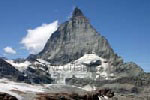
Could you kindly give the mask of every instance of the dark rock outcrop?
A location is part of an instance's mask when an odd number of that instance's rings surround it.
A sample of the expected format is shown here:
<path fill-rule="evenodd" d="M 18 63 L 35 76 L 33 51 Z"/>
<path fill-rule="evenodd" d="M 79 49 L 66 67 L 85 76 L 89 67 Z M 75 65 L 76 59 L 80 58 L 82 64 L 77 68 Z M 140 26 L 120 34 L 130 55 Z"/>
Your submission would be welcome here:
<path fill-rule="evenodd" d="M 27 83 L 31 83 L 42 84 L 50 84 L 54 81 L 51 79 L 51 75 L 47 72 L 44 71 L 40 69 L 34 69 L 30 67 L 28 67 L 25 73 L 27 74 L 28 79 L 26 81 Z"/>
<path fill-rule="evenodd" d="M 97 61 L 93 61 L 89 63 L 81 63 L 84 65 L 90 67 L 94 66 L 94 67 L 98 66 L 102 64 L 101 60 L 95 60 Z"/>
<path fill-rule="evenodd" d="M 16 68 L 15 70 L 15 67 L 14 67 L 10 64 L 5 61 L 6 60 L 0 59 L 0 78 L 8 78 L 14 80 L 18 80 L 18 78 L 22 76 L 23 77 L 24 77 L 23 73 L 19 72 Z"/>
<path fill-rule="evenodd" d="M 19 100 L 14 96 L 12 96 L 6 93 L 0 93 L 0 100 Z"/>

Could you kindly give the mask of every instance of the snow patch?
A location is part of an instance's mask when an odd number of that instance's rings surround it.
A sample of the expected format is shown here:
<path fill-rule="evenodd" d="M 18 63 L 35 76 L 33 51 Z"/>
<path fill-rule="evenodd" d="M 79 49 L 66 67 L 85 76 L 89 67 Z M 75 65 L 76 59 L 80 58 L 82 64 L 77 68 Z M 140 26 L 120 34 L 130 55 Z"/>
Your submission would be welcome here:
<path fill-rule="evenodd" d="M 89 85 L 87 85 L 81 88 L 84 90 L 88 91 L 92 91 L 96 90 L 96 87 L 94 86 L 92 86 L 88 84 Z"/>
<path fill-rule="evenodd" d="M 19 83 L 11 81 L 8 80 L 8 79 L 2 78 L 4 79 L 0 79 L 0 92 L 7 93 L 13 96 L 14 96 L 20 100 L 22 100 L 22 98 L 20 94 L 18 93 L 13 92 L 12 90 L 20 91 L 24 93 L 28 93 L 32 92 L 33 93 L 37 93 L 44 92 L 44 88 L 43 90 L 42 86 L 34 85 L 27 84 L 23 83 Z"/>
<path fill-rule="evenodd" d="M 12 60 L 6 60 L 6 62 L 10 64 L 20 71 L 23 72 L 26 68 L 27 70 L 27 68 L 31 63 L 28 61 L 27 61 L 20 63 L 16 63 Z"/>

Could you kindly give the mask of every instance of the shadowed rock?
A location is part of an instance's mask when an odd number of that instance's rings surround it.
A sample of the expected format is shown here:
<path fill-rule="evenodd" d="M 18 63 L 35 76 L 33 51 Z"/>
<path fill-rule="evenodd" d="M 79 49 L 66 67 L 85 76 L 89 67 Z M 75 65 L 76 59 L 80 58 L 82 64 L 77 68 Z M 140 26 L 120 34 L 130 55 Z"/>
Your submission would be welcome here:
<path fill-rule="evenodd" d="M 0 93 L 0 100 L 19 100 L 17 98 L 6 93 Z"/>
<path fill-rule="evenodd" d="M 76 7 L 73 12 L 72 15 L 72 17 L 83 16 L 84 16 L 81 10 L 77 7 Z"/>

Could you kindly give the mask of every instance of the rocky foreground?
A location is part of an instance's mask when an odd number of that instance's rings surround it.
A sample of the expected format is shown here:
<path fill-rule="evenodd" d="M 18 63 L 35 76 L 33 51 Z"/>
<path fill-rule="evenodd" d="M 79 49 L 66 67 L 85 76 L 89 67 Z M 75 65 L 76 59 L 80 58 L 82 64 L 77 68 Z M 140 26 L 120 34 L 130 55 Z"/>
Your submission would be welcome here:
<path fill-rule="evenodd" d="M 107 89 L 103 89 L 105 90 L 101 90 L 89 92 L 85 92 L 84 94 L 72 93 L 37 93 L 35 98 L 32 100 L 95 100 L 108 99 L 113 97 L 114 95 L 114 94 L 111 90 Z M 6 93 L 0 93 L 0 100 L 20 100 L 18 99 L 14 96 L 12 96 Z M 28 98 L 30 98 L 29 96 Z"/>
<path fill-rule="evenodd" d="M 113 92 L 109 89 L 105 89 L 101 90 L 94 91 L 88 92 L 86 92 L 82 94 L 76 93 L 38 93 L 34 94 L 34 97 L 32 93 L 30 94 L 26 94 L 26 98 L 19 99 L 14 96 L 11 95 L 7 93 L 0 93 L 0 100 L 150 100 L 150 96 L 147 96 L 139 94 L 125 94 L 127 93 L 123 94 L 115 93 Z"/>
<path fill-rule="evenodd" d="M 39 96 L 35 99 L 40 100 L 98 100 L 111 98 L 115 95 L 114 94 L 111 90 L 107 89 L 103 89 L 105 90 L 91 91 L 93 92 L 87 92 L 81 95 L 82 94 L 74 93 L 54 93 L 40 94 L 36 94 Z"/>

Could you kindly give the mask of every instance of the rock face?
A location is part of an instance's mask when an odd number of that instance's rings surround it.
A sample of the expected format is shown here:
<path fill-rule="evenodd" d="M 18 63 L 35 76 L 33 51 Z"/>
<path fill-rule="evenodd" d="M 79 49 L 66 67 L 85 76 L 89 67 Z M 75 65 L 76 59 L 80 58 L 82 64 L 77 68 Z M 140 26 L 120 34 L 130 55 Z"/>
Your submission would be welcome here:
<path fill-rule="evenodd" d="M 28 67 L 25 73 L 27 74 L 27 76 L 29 79 L 25 81 L 28 83 L 42 84 L 51 84 L 53 80 L 51 79 L 51 75 L 48 73 L 40 69 L 35 69 Z"/>
<path fill-rule="evenodd" d="M 58 27 L 57 31 L 54 32 L 47 42 L 44 49 L 37 55 L 36 56 L 37 58 L 41 58 L 48 61 L 54 65 L 62 65 L 77 59 L 81 57 L 85 54 L 95 53 L 101 57 L 113 60 L 117 60 L 118 58 L 116 54 L 115 54 L 113 50 L 110 46 L 107 40 L 96 31 L 85 16 L 83 14 L 80 9 L 76 8 L 75 9 L 72 15 L 72 19 L 71 17 L 70 20 L 65 22 Z M 32 57 L 28 57 L 31 58 L 34 56 L 32 54 Z"/>
<path fill-rule="evenodd" d="M 23 76 L 23 74 L 16 69 L 14 68 L 16 67 L 14 67 L 10 64 L 5 61 L 6 60 L 0 59 L 0 77 L 2 78 L 6 78 L 13 79 L 17 80 L 17 78 Z M 13 76 L 13 77 L 12 78 L 12 76 Z"/>

